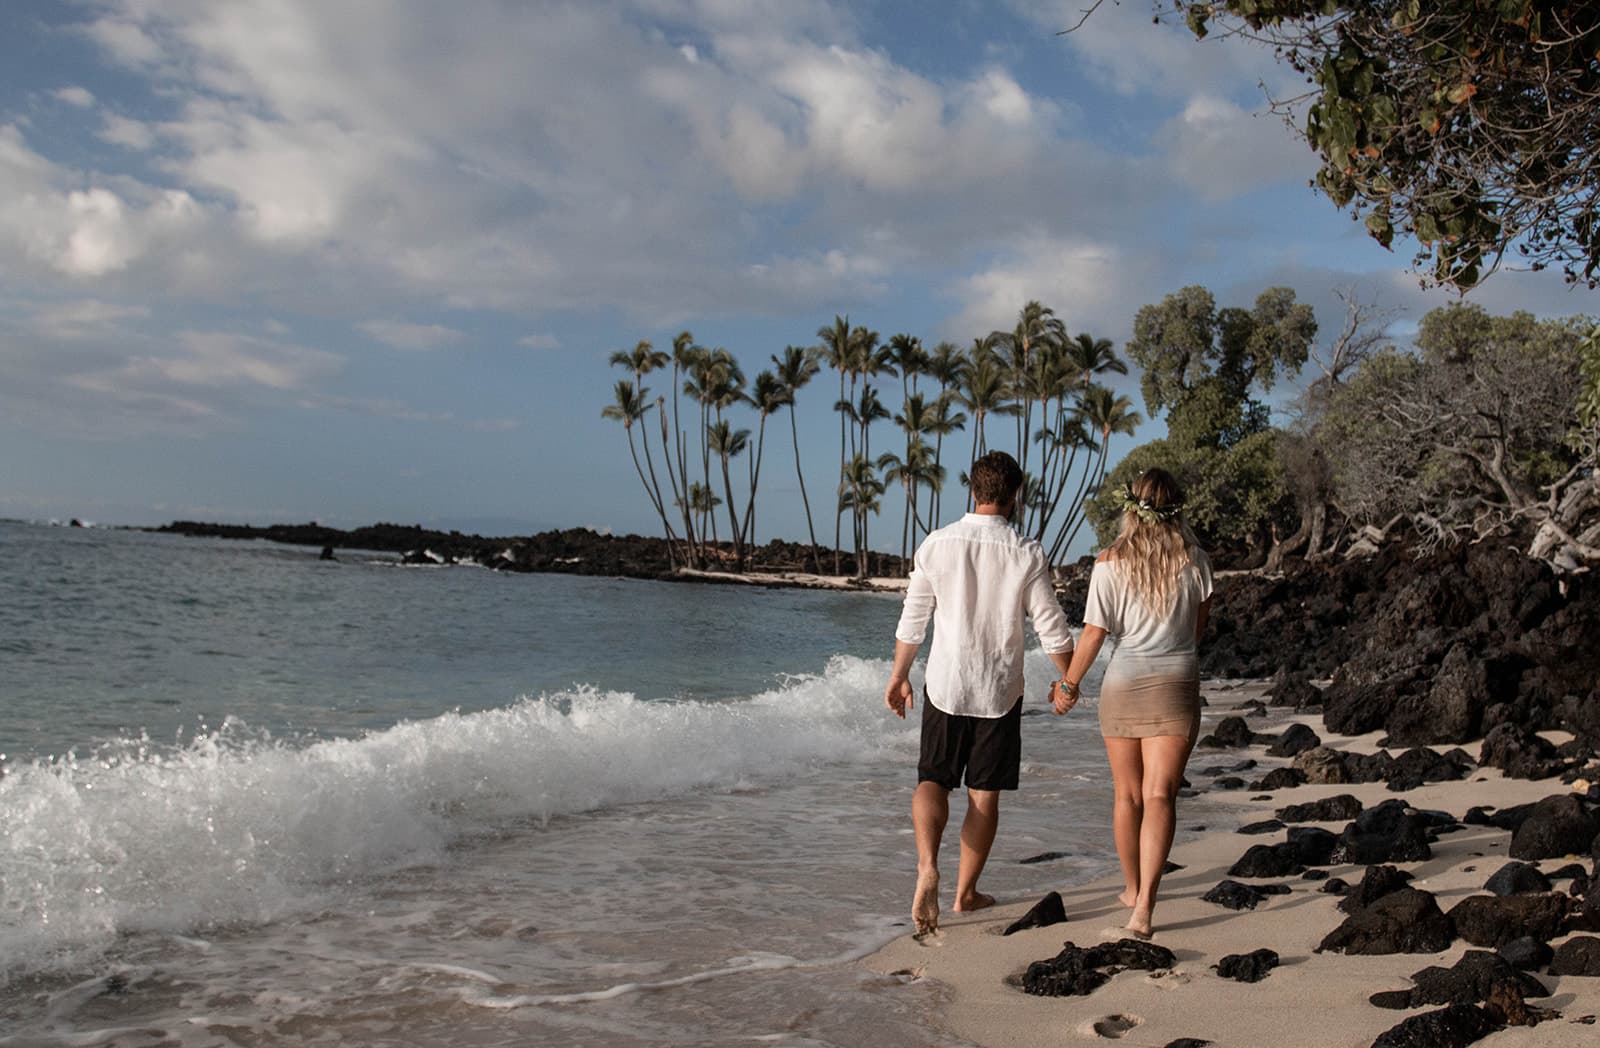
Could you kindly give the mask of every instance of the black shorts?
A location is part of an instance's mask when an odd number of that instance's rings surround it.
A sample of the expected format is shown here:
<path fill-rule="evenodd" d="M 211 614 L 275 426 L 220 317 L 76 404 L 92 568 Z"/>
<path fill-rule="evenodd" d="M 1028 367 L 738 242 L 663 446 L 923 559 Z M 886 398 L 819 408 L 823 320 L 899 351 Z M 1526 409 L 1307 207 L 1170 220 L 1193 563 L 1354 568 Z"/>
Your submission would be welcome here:
<path fill-rule="evenodd" d="M 947 714 L 931 704 L 924 689 L 918 780 L 933 782 L 948 789 L 954 789 L 961 785 L 964 771 L 966 787 L 981 790 L 1016 790 L 1019 783 L 1021 747 L 1021 696 L 1006 715 L 994 718 Z"/>

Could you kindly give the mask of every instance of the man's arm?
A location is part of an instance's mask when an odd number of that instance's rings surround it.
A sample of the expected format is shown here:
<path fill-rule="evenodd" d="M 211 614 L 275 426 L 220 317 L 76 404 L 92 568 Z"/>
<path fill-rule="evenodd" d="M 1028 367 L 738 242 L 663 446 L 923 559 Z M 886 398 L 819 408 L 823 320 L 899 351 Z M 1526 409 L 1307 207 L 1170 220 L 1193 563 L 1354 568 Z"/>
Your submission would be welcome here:
<path fill-rule="evenodd" d="M 914 705 L 913 690 L 909 681 L 910 668 L 922 645 L 908 643 L 897 639 L 895 647 L 894 663 L 891 677 L 886 692 L 886 704 L 890 710 L 903 719 L 907 712 Z"/>

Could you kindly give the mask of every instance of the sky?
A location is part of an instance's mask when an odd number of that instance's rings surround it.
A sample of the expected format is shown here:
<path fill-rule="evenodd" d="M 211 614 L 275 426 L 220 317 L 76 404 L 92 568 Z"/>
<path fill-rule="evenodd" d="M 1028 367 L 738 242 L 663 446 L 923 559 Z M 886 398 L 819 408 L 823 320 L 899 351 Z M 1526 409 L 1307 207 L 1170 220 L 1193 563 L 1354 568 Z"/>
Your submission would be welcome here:
<path fill-rule="evenodd" d="M 654 534 L 659 526 L 634 473 L 622 427 L 600 416 L 621 373 L 606 360 L 644 338 L 665 349 L 680 330 L 734 353 L 751 377 L 788 345 L 809 346 L 838 313 L 880 332 L 969 344 L 1039 299 L 1069 327 L 1125 344 L 1138 308 L 1192 283 L 1211 287 L 1221 304 L 1248 305 L 1264 287 L 1286 284 L 1314 306 L 1325 333 L 1338 327 L 1341 288 L 1393 311 L 1398 333 L 1453 295 L 1420 289 L 1404 246 L 1388 253 L 1307 184 L 1317 159 L 1267 107 L 1305 86 L 1257 47 L 1152 23 L 1148 0 L 1106 4 L 1072 34 L 1085 1 L 584 0 L 580 2 L 13 0 L 0 7 L 0 516 L 150 525 L 176 519 L 356 526 L 382 520 L 505 535 L 567 525 Z M 1567 290 L 1558 274 L 1500 271 L 1470 298 L 1494 312 L 1595 313 L 1594 295 Z M 833 393 L 820 381 L 799 394 L 801 456 L 813 504 L 828 503 L 839 451 Z M 758 540 L 805 535 L 785 418 L 764 460 Z M 898 546 L 900 508 L 891 490 L 873 545 Z M 1112 441 L 1111 459 L 1162 432 L 1158 423 Z M 1118 383 L 1140 409 L 1136 374 Z"/>

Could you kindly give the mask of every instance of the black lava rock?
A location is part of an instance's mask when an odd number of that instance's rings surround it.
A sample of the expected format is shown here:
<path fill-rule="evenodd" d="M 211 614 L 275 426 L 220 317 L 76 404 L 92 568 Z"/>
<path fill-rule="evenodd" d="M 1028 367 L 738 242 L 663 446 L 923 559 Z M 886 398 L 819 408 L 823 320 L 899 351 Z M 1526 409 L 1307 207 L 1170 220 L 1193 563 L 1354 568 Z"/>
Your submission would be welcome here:
<path fill-rule="evenodd" d="M 1258 982 L 1267 976 L 1270 970 L 1278 966 L 1280 961 L 1279 955 L 1271 949 L 1261 948 L 1246 954 L 1236 954 L 1224 956 L 1215 967 L 1221 977 L 1243 982 L 1252 983 Z"/>
<path fill-rule="evenodd" d="M 1543 779 L 1558 774 L 1564 766 L 1555 746 L 1520 723 L 1509 722 L 1496 725 L 1485 734 L 1477 762 L 1482 766 L 1501 769 L 1508 777 L 1528 779 Z"/>
<path fill-rule="evenodd" d="M 1470 756 L 1458 748 L 1442 755 L 1426 747 L 1415 747 L 1395 758 L 1387 780 L 1389 790 L 1399 792 L 1415 789 L 1426 783 L 1460 780 L 1476 768 Z"/>
<path fill-rule="evenodd" d="M 1342 794 L 1316 801 L 1287 806 L 1278 810 L 1277 817 L 1287 823 L 1334 821 L 1345 821 L 1355 819 L 1363 810 L 1363 804 L 1351 794 Z"/>
<path fill-rule="evenodd" d="M 1018 860 L 1019 864 L 1029 865 L 1043 863 L 1067 857 L 1072 853 L 1062 851 L 1050 851 L 1031 856 Z"/>
<path fill-rule="evenodd" d="M 1223 719 L 1216 727 L 1212 733 L 1201 739 L 1197 745 L 1202 748 L 1237 748 L 1252 744 L 1257 736 L 1248 726 L 1243 717 L 1230 716 Z"/>
<path fill-rule="evenodd" d="M 1501 896 L 1528 893 L 1538 893 L 1549 892 L 1552 887 L 1550 879 L 1535 866 L 1517 861 L 1510 861 L 1489 878 L 1484 887 L 1493 894 Z"/>
<path fill-rule="evenodd" d="M 1270 819 L 1245 825 L 1238 828 L 1237 833 L 1247 835 L 1256 835 L 1275 832 L 1285 828 L 1284 822 L 1274 819 Z"/>
<path fill-rule="evenodd" d="M 1286 894 L 1291 890 L 1285 885 L 1248 885 L 1229 879 L 1220 882 L 1203 896 L 1202 900 L 1216 904 L 1235 911 L 1255 908 L 1259 902 L 1272 894 Z"/>
<path fill-rule="evenodd" d="M 1347 895 L 1350 890 L 1350 886 L 1343 878 L 1333 877 L 1325 881 L 1318 891 L 1324 893 L 1339 896 Z"/>
<path fill-rule="evenodd" d="M 1476 946 L 1497 947 L 1527 935 L 1546 942 L 1559 932 L 1571 904 L 1570 898 L 1561 893 L 1508 896 L 1480 895 L 1468 896 L 1455 905 L 1449 915 L 1460 937 Z"/>
<path fill-rule="evenodd" d="M 1308 674 L 1283 674 L 1268 695 L 1272 706 L 1301 709 L 1322 704 L 1322 691 L 1311 684 Z"/>
<path fill-rule="evenodd" d="M 1411 1016 L 1382 1034 L 1373 1042 L 1371 1048 L 1462 1048 L 1479 1040 L 1496 1030 L 1497 1025 L 1484 1009 L 1468 1004 L 1454 1004 L 1444 1009 Z"/>
<path fill-rule="evenodd" d="M 1530 936 L 1522 936 L 1498 947 L 1498 954 L 1511 966 L 1524 971 L 1536 971 L 1548 965 L 1553 957 L 1554 951 L 1549 944 Z"/>
<path fill-rule="evenodd" d="M 1302 880 L 1311 881 L 1323 881 L 1329 879 L 1329 874 L 1327 870 L 1319 869 L 1308 869 L 1302 876 Z"/>
<path fill-rule="evenodd" d="M 1549 966 L 1550 975 L 1600 976 L 1600 938 L 1593 936 L 1574 936 L 1556 948 Z"/>
<path fill-rule="evenodd" d="M 1428 820 L 1395 799 L 1362 812 L 1343 832 L 1333 856 L 1333 862 L 1367 865 L 1395 862 L 1421 861 L 1431 857 L 1432 853 L 1428 841 Z"/>
<path fill-rule="evenodd" d="M 1285 843 L 1274 845 L 1254 845 L 1227 871 L 1230 877 L 1264 878 L 1289 876 L 1303 872 L 1304 867 L 1293 848 Z"/>
<path fill-rule="evenodd" d="M 1267 791 L 1291 788 L 1305 784 L 1306 778 L 1305 773 L 1293 767 L 1280 767 L 1269 772 L 1261 779 L 1251 783 L 1249 788 L 1253 790 Z"/>
<path fill-rule="evenodd" d="M 1152 943 L 1125 938 L 1111 943 L 1103 943 L 1084 949 L 1068 941 L 1054 958 L 1030 963 L 1023 977 L 1023 991 L 1036 996 L 1066 996 L 1085 995 L 1102 985 L 1116 972 L 1127 969 L 1155 970 L 1170 969 L 1177 961 L 1170 950 Z"/>
<path fill-rule="evenodd" d="M 1266 750 L 1267 756 L 1280 757 L 1294 757 L 1300 753 L 1320 746 L 1322 741 L 1313 729 L 1304 724 L 1294 723 Z"/>
<path fill-rule="evenodd" d="M 1415 973 L 1411 977 L 1415 985 L 1411 992 L 1409 1007 L 1459 1003 L 1472 1004 L 1489 1000 L 1500 986 L 1510 986 L 1518 997 L 1545 997 L 1549 993 L 1542 983 L 1510 964 L 1497 953 L 1480 950 L 1469 950 L 1451 967 L 1430 966 Z"/>
<path fill-rule="evenodd" d="M 1436 953 L 1448 947 L 1455 937 L 1453 925 L 1449 917 L 1440 911 L 1432 894 L 1412 887 L 1402 887 L 1377 899 L 1370 905 L 1357 910 L 1322 940 L 1317 950 L 1351 954 Z"/>
<path fill-rule="evenodd" d="M 1044 896 L 1029 910 L 1005 929 L 1002 934 L 1007 936 L 1022 930 L 1045 927 L 1067 921 L 1067 917 L 1061 895 L 1054 890 Z"/>
<path fill-rule="evenodd" d="M 1236 776 L 1225 776 L 1215 780 L 1213 784 L 1215 788 L 1222 790 L 1233 790 L 1244 789 L 1247 784 L 1245 780 Z"/>
<path fill-rule="evenodd" d="M 1509 852 L 1511 857 L 1521 859 L 1557 858 L 1565 855 L 1587 853 L 1600 832 L 1600 821 L 1577 796 L 1569 793 L 1550 796 L 1536 803 L 1514 833 Z"/>
<path fill-rule="evenodd" d="M 1318 827 L 1297 827 L 1289 828 L 1286 835 L 1286 847 L 1292 851 L 1299 864 L 1306 866 L 1321 866 L 1330 864 L 1339 843 L 1339 838 L 1329 831 Z"/>
<path fill-rule="evenodd" d="M 1368 866 L 1358 885 L 1345 894 L 1344 900 L 1339 904 L 1339 908 L 1346 913 L 1351 913 L 1370 905 L 1378 899 L 1403 887 L 1412 879 L 1412 875 L 1391 865 Z"/>

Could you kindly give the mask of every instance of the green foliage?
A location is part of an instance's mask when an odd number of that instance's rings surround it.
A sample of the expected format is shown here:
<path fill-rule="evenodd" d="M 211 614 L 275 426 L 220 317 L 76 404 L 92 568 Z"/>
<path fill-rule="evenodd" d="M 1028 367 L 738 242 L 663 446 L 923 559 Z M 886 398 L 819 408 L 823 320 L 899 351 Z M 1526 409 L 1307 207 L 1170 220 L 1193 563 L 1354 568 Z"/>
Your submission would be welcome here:
<path fill-rule="evenodd" d="M 1231 0 L 1201 3 L 1176 2 L 1197 38 L 1219 29 L 1264 40 L 1312 85 L 1302 134 L 1323 159 L 1314 184 L 1340 208 L 1349 207 L 1386 249 L 1401 230 L 1419 243 L 1417 262 L 1432 262 L 1432 280 L 1464 290 L 1477 284 L 1509 249 L 1524 255 L 1534 269 L 1558 264 L 1572 281 L 1600 287 L 1600 203 L 1592 160 L 1600 115 L 1600 21 L 1592 4 L 1555 0 L 1480 0 L 1425 4 L 1415 0 Z"/>
<path fill-rule="evenodd" d="M 1578 345 L 1578 350 L 1582 383 L 1577 407 L 1580 426 L 1591 431 L 1600 426 L 1600 324 L 1595 324 Z"/>

